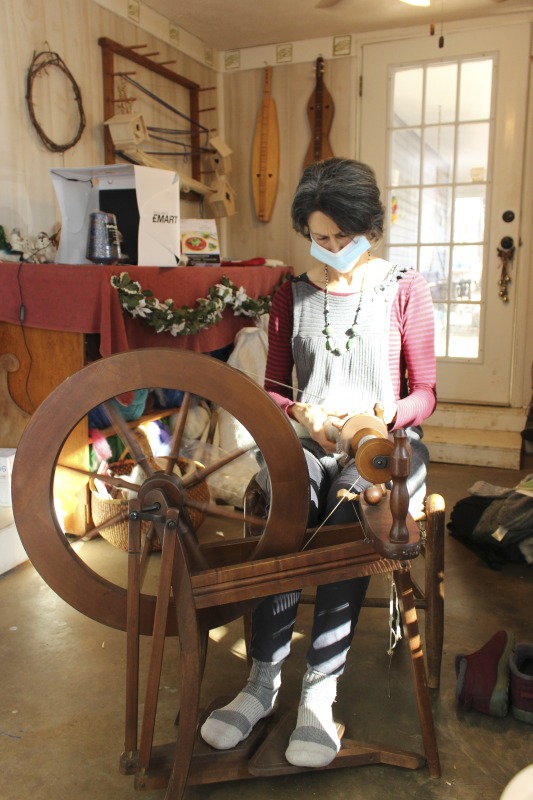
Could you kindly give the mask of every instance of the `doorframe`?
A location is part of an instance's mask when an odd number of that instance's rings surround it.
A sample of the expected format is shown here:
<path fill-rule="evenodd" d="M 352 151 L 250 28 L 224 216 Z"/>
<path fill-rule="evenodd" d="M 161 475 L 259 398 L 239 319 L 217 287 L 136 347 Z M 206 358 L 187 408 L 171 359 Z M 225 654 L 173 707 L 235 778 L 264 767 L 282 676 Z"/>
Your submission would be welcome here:
<path fill-rule="evenodd" d="M 533 205 L 533 106 L 533 47 L 532 43 L 533 13 L 520 14 L 464 21 L 457 23 L 446 23 L 444 27 L 444 43 L 447 32 L 473 32 L 483 29 L 492 29 L 519 23 L 528 25 L 530 32 L 530 65 L 528 79 L 528 104 L 523 156 L 524 172 L 522 195 L 522 217 L 519 224 L 520 242 L 519 267 L 512 276 L 512 286 L 516 294 L 514 323 L 513 328 L 515 335 L 510 392 L 510 408 L 524 408 L 524 416 L 532 395 L 533 333 Z M 355 104 L 356 126 L 355 158 L 359 157 L 361 149 L 361 133 L 362 89 L 364 92 L 364 78 L 362 74 L 363 48 L 371 44 L 384 44 L 401 40 L 414 40 L 428 35 L 428 30 L 419 26 L 415 28 L 382 31 L 356 37 L 356 100 Z M 435 34 L 435 47 L 438 52 L 438 36 Z"/>

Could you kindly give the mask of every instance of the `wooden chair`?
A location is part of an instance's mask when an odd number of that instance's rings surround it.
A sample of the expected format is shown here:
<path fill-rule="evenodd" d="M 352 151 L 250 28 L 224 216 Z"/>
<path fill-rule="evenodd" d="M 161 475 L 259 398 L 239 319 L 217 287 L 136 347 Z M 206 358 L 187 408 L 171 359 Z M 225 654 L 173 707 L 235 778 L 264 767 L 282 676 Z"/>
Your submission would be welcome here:
<path fill-rule="evenodd" d="M 416 609 L 425 611 L 424 633 L 426 665 L 428 684 L 431 689 L 439 689 L 444 635 L 444 561 L 445 507 L 444 500 L 440 494 L 433 493 L 425 497 L 424 512 L 415 520 L 420 527 L 420 554 L 424 561 L 423 587 L 410 571 L 410 577 Z M 245 514 L 260 517 L 264 514 L 266 503 L 266 496 L 256 480 L 252 478 L 246 490 L 243 503 Z M 391 609 L 392 584 L 390 595 L 367 595 L 364 602 L 364 607 Z M 244 636 L 248 651 L 251 633 L 251 614 L 244 616 Z M 255 525 L 245 525 L 245 536 L 257 536 L 262 527 Z M 301 604 L 314 604 L 314 592 L 302 593 Z M 391 620 L 390 624 L 396 625 L 399 620 Z"/>
<path fill-rule="evenodd" d="M 119 767 L 124 774 L 133 775 L 136 788 L 166 788 L 165 800 L 180 800 L 188 785 L 301 772 L 283 759 L 290 729 L 286 720 L 265 719 L 235 750 L 215 752 L 199 738 L 200 694 L 210 629 L 242 617 L 262 596 L 367 575 L 391 573 L 398 591 L 410 651 L 413 682 L 424 752 L 419 755 L 401 747 L 376 746 L 343 739 L 341 750 L 328 769 L 383 763 L 414 770 L 427 764 L 430 777 L 440 777 L 440 766 L 409 563 L 420 551 L 420 529 L 408 513 L 407 479 L 409 459 L 404 433 L 397 432 L 389 459 L 394 488 L 377 506 L 360 499 L 362 525 L 333 526 L 315 535 L 306 530 L 308 503 L 307 474 L 302 448 L 290 424 L 267 394 L 245 375 L 216 360 L 184 350 L 151 349 L 129 352 L 93 363 L 61 385 L 33 415 L 20 442 L 13 472 L 13 507 L 20 536 L 34 566 L 57 593 L 77 609 L 100 622 L 127 632 L 125 741 Z M 53 488 L 57 470 L 84 471 L 61 463 L 61 450 L 67 435 L 91 409 L 124 392 L 146 387 L 163 387 L 184 390 L 185 399 L 173 437 L 166 470 L 154 471 L 128 426 L 117 416 L 111 418 L 116 430 L 148 476 L 128 505 L 129 538 L 127 589 L 108 581 L 86 566 L 70 546 L 53 510 Z M 187 491 L 244 451 L 235 451 L 214 464 L 182 479 L 172 471 L 179 452 L 191 393 L 227 408 L 250 431 L 268 466 L 272 489 L 270 511 L 266 520 L 246 515 L 244 523 L 264 527 L 260 538 L 239 538 L 200 544 L 189 521 L 189 508 L 243 522 L 235 510 L 192 500 Z M 180 641 L 180 700 L 176 742 L 160 745 L 153 744 L 165 637 L 178 634 Z M 140 531 L 143 520 L 154 525 L 162 545 L 156 595 L 142 593 L 142 577 L 146 554 Z M 139 736 L 139 636 L 151 636 L 150 656 Z M 107 480 L 121 487 L 121 477 Z"/>

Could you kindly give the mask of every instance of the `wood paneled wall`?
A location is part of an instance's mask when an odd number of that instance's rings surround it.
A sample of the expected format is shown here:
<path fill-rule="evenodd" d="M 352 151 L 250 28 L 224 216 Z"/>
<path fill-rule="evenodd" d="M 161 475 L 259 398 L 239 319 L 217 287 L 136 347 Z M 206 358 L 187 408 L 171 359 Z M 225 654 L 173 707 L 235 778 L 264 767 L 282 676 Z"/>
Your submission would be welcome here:
<path fill-rule="evenodd" d="M 307 114 L 307 103 L 315 85 L 315 62 L 274 66 L 271 93 L 276 102 L 280 133 L 280 180 L 274 213 L 269 223 L 259 222 L 255 217 L 251 186 L 251 162 L 253 135 L 263 93 L 264 69 L 243 71 L 217 76 L 215 72 L 89 0 L 0 0 L 0 23 L 4 80 L 0 81 L 0 223 L 8 232 L 15 226 L 32 237 L 42 230 L 48 232 L 61 220 L 50 178 L 50 169 L 104 164 L 102 75 L 100 37 L 104 36 L 125 45 L 146 44 L 145 52 L 159 51 L 158 61 L 177 60 L 169 67 L 205 88 L 223 82 L 223 107 L 200 118 L 209 127 L 217 129 L 219 117 L 224 120 L 225 130 L 218 132 L 232 149 L 232 171 L 228 178 L 236 193 L 237 214 L 219 223 L 224 254 L 233 258 L 265 257 L 293 264 L 301 272 L 308 262 L 308 244 L 292 232 L 290 222 L 290 201 L 301 171 L 311 134 Z M 34 53 L 49 49 L 60 55 L 80 87 L 87 124 L 79 143 L 62 154 L 47 150 L 31 123 L 25 100 L 27 73 Z M 326 60 L 325 82 L 334 99 L 335 111 L 329 139 L 336 155 L 355 155 L 355 123 L 354 58 Z M 34 92 L 37 117 L 47 134 L 61 142 L 72 138 L 74 104 L 65 98 L 65 82 L 51 75 L 38 80 Z M 181 210 L 184 217 L 209 216 L 208 208 L 184 202 Z M 210 92 L 201 97 L 200 107 L 218 106 L 217 92 Z M 143 96 L 130 86 L 127 92 L 140 98 L 133 110 L 142 110 Z M 170 102 L 180 104 L 178 93 L 165 97 Z M 156 84 L 152 89 L 163 96 L 167 88 Z M 148 124 L 159 124 L 152 116 Z"/>
<path fill-rule="evenodd" d="M 309 264 L 308 243 L 292 231 L 290 220 L 290 208 L 293 193 L 299 179 L 311 135 L 307 111 L 308 100 L 315 87 L 315 62 L 275 66 L 272 75 L 272 96 L 276 103 L 280 136 L 280 178 L 277 198 L 271 221 L 267 223 L 259 222 L 255 216 L 250 179 L 253 135 L 261 103 L 264 83 L 264 70 L 243 71 L 224 75 L 225 113 L 227 141 L 236 153 L 231 179 L 232 186 L 236 190 L 239 213 L 228 221 L 228 239 L 233 257 L 240 258 L 259 256 L 282 260 L 293 265 L 299 273 Z M 353 59 L 326 60 L 325 83 L 334 98 L 335 109 L 329 139 L 335 155 L 354 157 L 356 145 L 354 132 L 356 100 L 352 75 Z"/>
<path fill-rule="evenodd" d="M 49 169 L 99 165 L 104 163 L 102 67 L 99 38 L 105 36 L 127 46 L 146 43 L 145 52 L 160 52 L 153 60 L 177 62 L 167 66 L 203 87 L 216 85 L 216 74 L 210 69 L 151 36 L 138 27 L 88 0 L 0 0 L 0 29 L 2 33 L 2 79 L 0 87 L 0 223 L 9 232 L 14 226 L 33 237 L 43 230 L 48 232 L 60 221 Z M 31 122 L 25 100 L 27 74 L 34 54 L 48 49 L 59 54 L 80 87 L 87 124 L 80 141 L 72 148 L 62 153 L 53 152 L 46 148 Z M 64 97 L 66 84 L 52 68 L 50 75 L 37 79 L 34 88 L 34 105 L 39 124 L 54 141 L 67 141 L 72 138 L 74 105 Z M 181 212 L 188 217 L 201 216 L 201 209 L 195 204 L 186 203 Z M 212 113 L 201 121 L 211 127 L 217 127 L 217 115 Z M 140 98 L 133 110 L 142 112 L 143 95 L 137 90 L 127 90 Z M 151 91 L 164 94 L 166 86 L 154 84 Z M 180 103 L 179 90 L 170 97 L 175 105 Z M 158 124 L 157 116 L 149 124 Z M 209 92 L 208 104 L 214 99 Z M 176 117 L 176 128 L 181 121 Z"/>

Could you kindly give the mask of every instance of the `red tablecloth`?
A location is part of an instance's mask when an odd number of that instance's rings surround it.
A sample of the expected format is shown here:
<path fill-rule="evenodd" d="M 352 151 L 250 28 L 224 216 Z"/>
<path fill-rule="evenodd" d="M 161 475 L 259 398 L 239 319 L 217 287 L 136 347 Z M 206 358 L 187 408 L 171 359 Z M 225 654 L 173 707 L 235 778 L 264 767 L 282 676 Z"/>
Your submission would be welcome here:
<path fill-rule="evenodd" d="M 249 296 L 254 298 L 272 293 L 284 276 L 291 273 L 291 267 L 191 267 L 161 268 L 155 267 L 43 264 L 0 262 L 0 321 L 19 324 L 22 305 L 24 309 L 24 325 L 39 329 L 100 334 L 100 351 L 103 356 L 122 351 L 144 347 L 174 347 L 206 352 L 211 352 L 231 344 L 236 334 L 242 327 L 252 324 L 249 318 L 234 316 L 230 309 L 226 311 L 220 323 L 195 335 L 175 337 L 168 333 L 157 334 L 142 319 L 134 318 L 122 311 L 116 290 L 110 286 L 111 275 L 125 271 L 145 289 L 150 289 L 159 300 L 172 298 L 177 306 L 193 307 L 197 299 L 206 297 L 209 287 L 218 283 L 224 274 L 237 286 L 243 286 Z"/>

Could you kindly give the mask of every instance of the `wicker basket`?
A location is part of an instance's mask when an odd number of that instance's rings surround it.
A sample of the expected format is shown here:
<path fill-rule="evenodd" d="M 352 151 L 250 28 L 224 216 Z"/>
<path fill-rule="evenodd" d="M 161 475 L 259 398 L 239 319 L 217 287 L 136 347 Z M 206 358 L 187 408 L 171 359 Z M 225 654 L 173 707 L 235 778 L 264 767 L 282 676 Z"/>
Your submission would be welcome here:
<path fill-rule="evenodd" d="M 128 548 L 128 528 L 127 515 L 128 505 L 125 499 L 112 499 L 101 495 L 91 480 L 91 509 L 94 525 L 98 526 L 110 519 L 123 509 L 124 519 L 102 528 L 99 533 L 103 538 L 114 546 L 127 552 Z M 208 502 L 210 498 L 207 482 L 203 481 L 186 492 L 187 496 L 197 502 Z M 135 462 L 131 460 L 126 460 L 109 464 L 110 473 L 114 476 L 130 474 L 134 466 Z M 205 518 L 205 514 L 195 509 L 187 509 L 194 529 L 198 530 Z M 181 473 L 185 474 L 191 467 L 191 462 L 186 459 L 179 458 L 177 463 Z M 150 526 L 150 522 L 141 522 L 141 533 L 146 535 Z M 153 549 L 162 549 L 157 537 L 153 543 Z M 105 483 L 105 477 L 101 476 L 100 480 Z M 155 466 L 160 469 L 160 465 Z"/>

